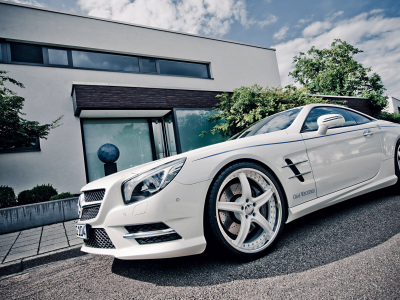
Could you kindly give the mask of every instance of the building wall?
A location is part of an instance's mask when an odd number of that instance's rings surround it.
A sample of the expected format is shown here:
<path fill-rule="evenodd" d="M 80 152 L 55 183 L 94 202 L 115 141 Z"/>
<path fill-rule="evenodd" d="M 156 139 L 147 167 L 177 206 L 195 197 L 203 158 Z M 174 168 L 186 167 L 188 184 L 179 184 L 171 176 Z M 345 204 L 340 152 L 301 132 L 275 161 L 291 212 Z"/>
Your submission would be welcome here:
<path fill-rule="evenodd" d="M 388 99 L 388 106 L 385 110 L 388 112 L 393 113 L 398 113 L 400 112 L 399 107 L 400 109 L 400 99 L 397 99 L 391 96 L 389 96 Z"/>
<path fill-rule="evenodd" d="M 36 120 L 43 124 L 48 123 L 63 115 L 62 126 L 51 131 L 47 140 L 40 139 L 41 152 L 7 153 L 0 153 L 0 185 L 8 185 L 14 188 L 17 193 L 25 189 L 29 189 L 37 184 L 50 183 L 60 192 L 78 193 L 80 188 L 86 183 L 83 149 L 79 117 L 74 116 L 71 92 L 74 83 L 90 83 L 94 85 L 102 85 L 184 89 L 210 91 L 231 91 L 237 87 L 257 83 L 264 86 L 280 86 L 280 81 L 275 51 L 267 49 L 171 32 L 123 24 L 10 4 L 0 3 L 0 38 L 21 41 L 28 41 L 46 44 L 55 44 L 72 47 L 138 55 L 210 62 L 213 79 L 203 79 L 156 75 L 111 72 L 10 64 L 0 64 L 0 69 L 10 71 L 9 76 L 23 83 L 26 89 L 11 88 L 25 99 L 24 111 L 28 120 Z"/>

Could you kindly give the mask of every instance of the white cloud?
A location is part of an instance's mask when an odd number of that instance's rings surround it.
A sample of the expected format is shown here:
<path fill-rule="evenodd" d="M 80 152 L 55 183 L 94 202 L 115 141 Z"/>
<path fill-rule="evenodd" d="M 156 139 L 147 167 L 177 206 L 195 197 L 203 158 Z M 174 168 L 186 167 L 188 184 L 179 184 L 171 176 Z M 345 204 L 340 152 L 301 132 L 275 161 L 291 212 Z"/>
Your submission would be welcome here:
<path fill-rule="evenodd" d="M 277 32 L 273 35 L 274 39 L 281 40 L 285 38 L 286 34 L 289 29 L 289 27 L 287 26 L 282 27 L 278 32 Z"/>
<path fill-rule="evenodd" d="M 43 5 L 42 3 L 35 0 L 9 0 L 7 1 L 16 3 L 29 5 L 41 7 L 44 7 L 44 3 Z"/>
<path fill-rule="evenodd" d="M 326 22 L 322 22 L 318 21 L 313 23 L 304 29 L 302 33 L 304 37 L 312 37 L 320 34 L 328 29 L 332 28 L 332 23 L 327 21 Z"/>
<path fill-rule="evenodd" d="M 135 23 L 144 25 L 199 34 L 222 36 L 228 32 L 232 23 L 236 21 L 241 23 L 245 28 L 255 24 L 261 28 L 271 23 L 276 22 L 277 18 L 270 14 L 265 20 L 259 21 L 247 18 L 246 0 L 137 0 L 78 0 L 78 4 L 88 15 Z"/>
<path fill-rule="evenodd" d="M 256 21 L 256 23 L 260 28 L 264 28 L 267 25 L 274 23 L 278 20 L 278 19 L 279 18 L 274 15 L 271 14 L 266 16 L 265 20 L 261 21 Z"/>
<path fill-rule="evenodd" d="M 313 46 L 319 49 L 330 47 L 331 42 L 335 39 L 341 39 L 351 44 L 365 52 L 354 57 L 366 67 L 372 67 L 373 71 L 381 75 L 384 84 L 387 89 L 387 93 L 396 97 L 400 98 L 400 62 L 400 18 L 387 18 L 382 15 L 378 15 L 369 13 L 363 13 L 353 18 L 344 20 L 333 23 L 331 29 L 327 29 L 316 36 L 305 36 L 301 38 L 297 38 L 274 46 L 277 50 L 277 55 L 282 84 L 284 86 L 294 82 L 292 78 L 287 75 L 295 67 L 292 63 L 294 56 L 300 52 L 306 52 Z"/>
<path fill-rule="evenodd" d="M 385 10 L 381 9 L 375 9 L 373 10 L 372 11 L 371 9 L 370 14 L 378 14 L 383 12 Z"/>

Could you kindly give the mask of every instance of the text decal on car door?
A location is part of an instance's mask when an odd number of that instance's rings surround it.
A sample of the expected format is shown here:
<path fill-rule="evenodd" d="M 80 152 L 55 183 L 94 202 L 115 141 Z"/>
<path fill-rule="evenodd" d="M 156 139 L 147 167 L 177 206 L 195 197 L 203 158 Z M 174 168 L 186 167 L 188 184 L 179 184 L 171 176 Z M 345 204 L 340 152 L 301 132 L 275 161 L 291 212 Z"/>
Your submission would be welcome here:
<path fill-rule="evenodd" d="M 293 199 L 297 199 L 303 196 L 304 196 L 315 193 L 315 189 L 311 189 L 311 190 L 306 191 L 298 193 L 299 194 L 294 194 L 293 197 Z"/>

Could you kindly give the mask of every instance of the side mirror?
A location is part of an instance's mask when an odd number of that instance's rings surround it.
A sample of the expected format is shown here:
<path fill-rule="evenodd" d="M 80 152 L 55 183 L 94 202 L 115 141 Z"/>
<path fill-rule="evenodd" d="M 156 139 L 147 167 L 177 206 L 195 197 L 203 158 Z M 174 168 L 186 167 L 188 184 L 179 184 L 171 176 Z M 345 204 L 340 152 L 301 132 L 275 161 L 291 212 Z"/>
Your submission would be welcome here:
<path fill-rule="evenodd" d="M 343 116 L 339 114 L 326 114 L 328 115 L 323 115 L 319 117 L 317 121 L 318 127 L 318 133 L 321 135 L 325 135 L 328 129 L 329 128 L 336 127 L 341 125 L 345 123 L 345 120 Z"/>

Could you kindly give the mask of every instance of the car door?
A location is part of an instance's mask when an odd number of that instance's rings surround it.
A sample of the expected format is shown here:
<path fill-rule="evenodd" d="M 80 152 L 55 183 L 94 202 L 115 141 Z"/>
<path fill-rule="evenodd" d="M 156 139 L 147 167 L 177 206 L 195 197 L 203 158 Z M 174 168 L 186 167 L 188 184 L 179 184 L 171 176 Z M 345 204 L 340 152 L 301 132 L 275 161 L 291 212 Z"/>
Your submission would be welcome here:
<path fill-rule="evenodd" d="M 313 108 L 306 119 L 301 133 L 304 140 L 311 165 L 316 186 L 317 194 L 317 198 L 373 178 L 380 170 L 382 159 L 382 149 L 379 136 L 380 130 L 372 120 L 348 110 L 335 107 L 330 107 L 326 106 Z M 326 135 L 321 135 L 317 133 L 318 126 L 317 121 L 318 117 L 327 114 L 341 114 L 345 120 L 345 124 L 335 128 L 328 129 Z"/>

